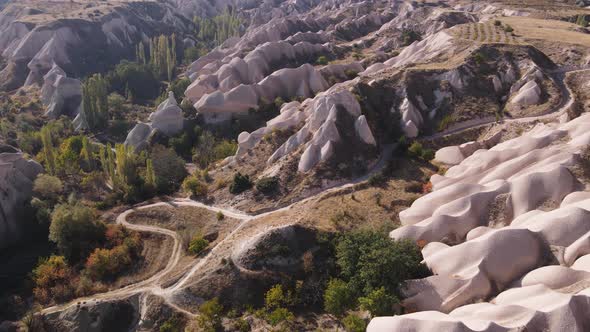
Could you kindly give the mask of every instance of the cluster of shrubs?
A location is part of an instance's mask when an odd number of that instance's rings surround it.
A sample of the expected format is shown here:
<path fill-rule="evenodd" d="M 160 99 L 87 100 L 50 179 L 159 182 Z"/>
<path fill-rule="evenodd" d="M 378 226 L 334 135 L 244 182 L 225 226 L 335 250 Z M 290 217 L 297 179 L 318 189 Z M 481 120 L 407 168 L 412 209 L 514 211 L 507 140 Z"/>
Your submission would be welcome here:
<path fill-rule="evenodd" d="M 105 289 L 104 283 L 109 282 L 131 268 L 133 262 L 137 260 L 141 251 L 141 239 L 138 233 L 130 231 L 119 225 L 107 225 L 97 220 L 96 214 L 94 210 L 77 202 L 70 202 L 57 205 L 51 216 L 49 239 L 57 245 L 58 253 L 40 261 L 32 273 L 33 293 L 38 302 L 44 304 L 64 302 L 76 296 L 85 296 Z"/>

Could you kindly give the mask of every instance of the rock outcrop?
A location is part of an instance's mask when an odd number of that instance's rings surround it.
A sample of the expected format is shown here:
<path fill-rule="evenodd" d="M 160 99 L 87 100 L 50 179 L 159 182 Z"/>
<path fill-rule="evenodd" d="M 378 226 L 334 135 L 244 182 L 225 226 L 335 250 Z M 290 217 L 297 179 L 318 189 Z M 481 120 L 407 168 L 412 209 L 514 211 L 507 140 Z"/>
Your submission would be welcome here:
<path fill-rule="evenodd" d="M 44 77 L 44 81 L 41 92 L 41 99 L 46 108 L 45 115 L 53 119 L 58 118 L 63 115 L 75 118 L 80 112 L 82 105 L 82 85 L 80 81 L 76 79 L 69 78 L 61 68 L 54 64 L 52 68 Z"/>
<path fill-rule="evenodd" d="M 182 109 L 178 105 L 173 92 L 169 92 L 169 97 L 157 107 L 156 111 L 149 115 L 149 120 L 152 122 L 144 123 L 140 122 L 129 132 L 125 141 L 125 145 L 135 147 L 133 148 L 137 151 L 144 149 L 148 146 L 148 138 L 158 132 L 168 136 L 173 136 L 179 133 L 183 130 L 184 122 L 184 117 Z"/>
<path fill-rule="evenodd" d="M 298 165 L 298 171 L 307 172 L 320 163 L 328 160 L 333 154 L 335 144 L 341 141 L 340 131 L 344 130 L 355 133 L 356 139 L 361 142 L 373 146 L 377 144 L 364 115 L 361 114 L 360 105 L 353 94 L 341 86 L 336 86 L 322 93 L 312 99 L 308 99 L 302 103 L 296 102 L 286 103 L 281 109 L 281 114 L 275 118 L 267 122 L 267 125 L 251 133 L 244 132 L 239 135 L 238 142 L 239 146 L 236 157 L 240 157 L 259 142 L 263 136 L 276 130 L 281 130 L 301 128 L 275 151 L 268 160 L 269 165 L 294 152 L 301 149 L 302 153 Z M 354 119 L 353 128 L 338 128 L 337 121 L 340 109 Z"/>
<path fill-rule="evenodd" d="M 434 175 L 431 179 L 435 191 L 415 201 L 411 208 L 400 213 L 401 227 L 391 232 L 391 237 L 397 239 L 410 239 L 426 245 L 422 252 L 426 263 L 435 275 L 425 279 L 408 281 L 404 307 L 423 312 L 390 318 L 375 318 L 369 326 L 368 331 L 395 331 L 400 328 L 426 332 L 433 327 L 459 331 L 567 330 L 584 331 L 589 328 L 588 322 L 579 315 L 590 308 L 589 277 L 588 262 L 590 225 L 586 222 L 590 214 L 590 195 L 579 186 L 575 174 L 570 171 L 578 163 L 582 149 L 590 144 L 590 115 L 583 116 L 564 124 L 539 125 L 522 136 L 485 149 L 485 143 L 478 150 L 461 156 L 453 161 L 457 165 L 450 168 L 445 175 Z"/>
<path fill-rule="evenodd" d="M 212 123 L 230 120 L 231 116 L 244 114 L 251 109 L 257 109 L 260 101 L 272 102 L 278 97 L 286 98 L 299 97 L 308 98 L 326 89 L 328 85 L 321 75 L 309 63 L 297 68 L 288 68 L 279 70 L 268 76 L 258 83 L 251 85 L 240 85 L 225 93 L 219 90 L 205 95 L 194 105 L 198 112 L 204 116 L 206 122 Z"/>
<path fill-rule="evenodd" d="M 106 2 L 86 6 L 82 3 L 71 2 L 66 9 L 62 4 L 39 1 L 37 7 L 47 10 L 41 14 L 30 7 L 26 1 L 16 1 L 7 5 L 0 14 L 0 53 L 9 63 L 0 73 L 3 79 L 0 85 L 0 89 L 9 90 L 15 89 L 23 85 L 42 84 L 44 75 L 56 64 L 71 76 L 80 77 L 90 73 L 104 71 L 124 58 L 128 58 L 132 54 L 136 44 L 150 36 L 166 33 L 173 29 L 181 33 L 192 29 L 191 21 L 179 13 L 169 2 L 123 2 L 115 4 Z"/>
<path fill-rule="evenodd" d="M 2 194 L 0 197 L 0 249 L 5 248 L 16 243 L 22 238 L 27 226 L 27 220 L 22 219 L 26 216 L 25 210 L 27 205 L 31 199 L 34 179 L 43 171 L 42 166 L 36 162 L 25 159 L 22 153 L 12 147 L 2 146 L 0 149 L 0 191 Z"/>

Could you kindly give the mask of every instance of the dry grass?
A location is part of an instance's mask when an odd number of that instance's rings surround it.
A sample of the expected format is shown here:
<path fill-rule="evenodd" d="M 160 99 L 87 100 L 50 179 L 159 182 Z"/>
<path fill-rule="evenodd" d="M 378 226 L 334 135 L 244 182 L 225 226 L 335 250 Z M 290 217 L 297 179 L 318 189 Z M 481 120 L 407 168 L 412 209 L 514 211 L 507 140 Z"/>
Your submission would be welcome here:
<path fill-rule="evenodd" d="M 146 209 L 138 210 L 130 214 L 127 219 L 130 223 L 146 225 L 154 225 L 176 231 L 183 238 L 184 246 L 188 245 L 193 236 L 199 234 L 204 235 L 218 232 L 217 239 L 211 243 L 213 245 L 225 237 L 233 229 L 239 224 L 238 220 L 224 216 L 223 220 L 218 220 L 217 214 L 209 210 L 196 207 L 186 206 L 181 206 L 175 207 L 170 205 L 168 206 L 159 206 Z"/>
<path fill-rule="evenodd" d="M 28 7 L 41 11 L 41 13 L 19 17 L 19 21 L 38 24 L 50 22 L 59 19 L 72 19 L 95 20 L 102 16 L 111 13 L 115 7 L 131 2 L 136 2 L 136 0 L 109 0 L 105 1 L 89 0 L 20 0 L 6 7 L 19 7 L 23 8 Z M 145 0 L 148 2 L 154 0 Z"/>
<path fill-rule="evenodd" d="M 546 41 L 556 43 L 565 43 L 585 46 L 590 48 L 590 35 L 577 31 L 580 27 L 575 24 L 557 20 L 549 20 L 526 17 L 502 17 L 498 18 L 503 24 L 507 24 L 513 27 L 515 34 L 525 40 L 529 39 Z"/>
<path fill-rule="evenodd" d="M 477 23 L 460 25 L 450 30 L 451 34 L 456 38 L 472 41 L 478 43 L 491 43 L 514 44 L 519 44 L 520 40 L 511 33 L 505 31 L 504 26 L 496 26 L 493 19 L 485 23 Z"/>

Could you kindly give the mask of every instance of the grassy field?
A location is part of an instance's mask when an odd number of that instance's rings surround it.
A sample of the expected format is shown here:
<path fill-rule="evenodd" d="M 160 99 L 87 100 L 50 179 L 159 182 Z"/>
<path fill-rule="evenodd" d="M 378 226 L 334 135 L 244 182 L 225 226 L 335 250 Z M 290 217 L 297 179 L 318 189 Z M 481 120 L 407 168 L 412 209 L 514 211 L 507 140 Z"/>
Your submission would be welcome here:
<path fill-rule="evenodd" d="M 497 19 L 503 23 L 513 27 L 515 35 L 523 39 L 533 39 L 546 41 L 556 43 L 567 43 L 590 47 L 590 35 L 575 30 L 582 28 L 576 24 L 555 20 L 548 20 L 525 17 L 501 17 Z"/>

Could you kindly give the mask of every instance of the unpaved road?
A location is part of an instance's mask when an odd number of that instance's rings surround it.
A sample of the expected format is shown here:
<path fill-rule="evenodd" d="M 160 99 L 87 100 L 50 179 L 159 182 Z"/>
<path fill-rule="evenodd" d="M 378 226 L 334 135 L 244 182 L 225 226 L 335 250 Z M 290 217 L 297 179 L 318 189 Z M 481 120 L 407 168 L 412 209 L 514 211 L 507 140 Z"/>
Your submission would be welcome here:
<path fill-rule="evenodd" d="M 252 221 L 291 209 L 294 205 L 302 204 L 327 194 L 348 188 L 365 181 L 373 174 L 384 168 L 396 145 L 388 145 L 383 148 L 380 158 L 367 174 L 351 181 L 344 183 L 335 183 L 319 192 L 314 194 L 309 197 L 288 206 L 254 216 L 228 209 L 208 205 L 188 199 L 179 199 L 169 202 L 161 202 L 130 209 L 122 213 L 117 218 L 115 222 L 135 231 L 156 233 L 172 237 L 174 241 L 172 253 L 166 267 L 148 279 L 111 291 L 76 299 L 67 303 L 46 308 L 40 312 L 43 314 L 55 314 L 84 302 L 88 303 L 127 298 L 136 294 L 149 293 L 160 296 L 173 308 L 190 316 L 195 315 L 179 307 L 174 304 L 172 298 L 175 292 L 183 288 L 191 278 L 198 271 L 214 257 L 228 241 L 232 240 L 233 236 Z M 127 221 L 127 217 L 133 212 L 160 206 L 191 206 L 206 209 L 216 213 L 221 212 L 226 216 L 239 220 L 239 225 L 214 247 L 174 284 L 165 288 L 161 287 L 163 278 L 177 266 L 182 255 L 182 245 L 180 237 L 176 232 L 155 226 L 132 224 Z"/>
<path fill-rule="evenodd" d="M 233 236 L 247 225 L 253 221 L 277 213 L 287 211 L 295 206 L 312 200 L 324 195 L 348 188 L 365 181 L 373 174 L 381 170 L 386 164 L 396 145 L 389 145 L 384 147 L 379 160 L 366 175 L 345 183 L 335 183 L 319 192 L 314 194 L 309 197 L 285 207 L 254 216 L 232 210 L 211 206 L 188 199 L 178 199 L 171 202 L 161 202 L 127 210 L 117 217 L 116 222 L 130 229 L 142 232 L 150 232 L 172 237 L 174 241 L 173 249 L 166 267 L 151 277 L 138 283 L 132 284 L 116 290 L 76 299 L 68 303 L 49 307 L 41 311 L 42 314 L 55 314 L 77 305 L 82 302 L 87 303 L 128 298 L 133 295 L 149 293 L 160 296 L 173 308 L 190 316 L 196 315 L 179 307 L 172 302 L 172 297 L 175 292 L 183 288 L 195 273 L 201 269 Z M 180 236 L 174 231 L 154 226 L 132 224 L 126 221 L 127 216 L 135 211 L 164 205 L 181 206 L 191 206 L 206 209 L 216 213 L 221 212 L 225 215 L 240 221 L 239 225 L 213 248 L 206 256 L 201 259 L 173 285 L 165 288 L 161 287 L 162 279 L 177 266 L 182 255 L 182 246 Z M 504 120 L 503 123 L 518 122 L 526 122 L 556 119 L 566 112 L 575 101 L 569 88 L 562 83 L 558 83 L 564 97 L 557 110 L 550 113 L 538 116 Z M 463 126 L 457 127 L 422 139 L 433 139 L 494 123 L 496 119 L 481 119 Z M 583 71 L 589 69 L 569 69 L 556 73 L 561 76 L 569 72 Z"/>
<path fill-rule="evenodd" d="M 567 73 L 580 72 L 590 70 L 590 66 L 585 66 L 581 67 L 569 67 L 555 70 L 550 73 L 558 76 L 554 81 L 559 88 L 562 95 L 562 99 L 556 110 L 549 113 L 537 116 L 514 118 L 498 120 L 494 117 L 489 117 L 467 121 L 447 130 L 428 136 L 420 138 L 420 140 L 431 140 L 458 133 L 472 129 L 486 126 L 495 123 L 501 124 L 516 123 L 523 123 L 546 120 L 553 120 L 558 119 L 561 115 L 565 114 L 575 101 L 573 97 L 572 92 L 568 86 L 564 83 L 565 77 Z"/>

